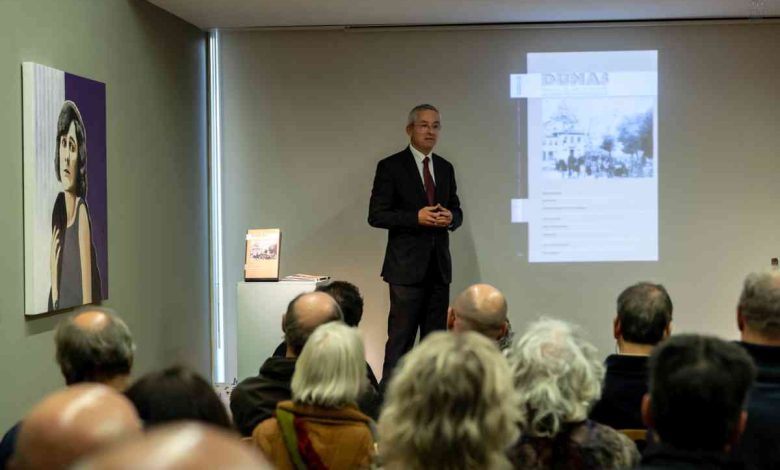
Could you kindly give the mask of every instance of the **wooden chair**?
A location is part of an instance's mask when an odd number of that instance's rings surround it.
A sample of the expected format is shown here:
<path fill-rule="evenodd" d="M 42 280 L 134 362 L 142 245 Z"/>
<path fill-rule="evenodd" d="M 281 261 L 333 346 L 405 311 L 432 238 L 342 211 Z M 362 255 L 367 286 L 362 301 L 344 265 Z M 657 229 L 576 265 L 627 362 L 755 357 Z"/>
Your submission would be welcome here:
<path fill-rule="evenodd" d="M 647 445 L 648 439 L 648 433 L 646 429 L 619 429 L 618 431 L 625 435 L 635 443 L 639 451 L 642 452 Z"/>

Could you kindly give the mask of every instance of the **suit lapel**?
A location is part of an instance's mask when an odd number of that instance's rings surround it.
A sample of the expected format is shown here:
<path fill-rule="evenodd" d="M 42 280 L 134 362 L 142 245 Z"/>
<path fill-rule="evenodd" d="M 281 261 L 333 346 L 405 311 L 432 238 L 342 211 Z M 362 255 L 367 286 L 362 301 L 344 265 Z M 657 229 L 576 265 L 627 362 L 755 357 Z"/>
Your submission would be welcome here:
<path fill-rule="evenodd" d="M 405 169 L 408 174 L 410 179 L 413 183 L 412 186 L 418 198 L 424 206 L 427 206 L 427 197 L 424 186 L 417 165 L 416 160 L 410 149 L 407 146 L 406 150 L 407 158 L 404 159 L 405 163 Z"/>

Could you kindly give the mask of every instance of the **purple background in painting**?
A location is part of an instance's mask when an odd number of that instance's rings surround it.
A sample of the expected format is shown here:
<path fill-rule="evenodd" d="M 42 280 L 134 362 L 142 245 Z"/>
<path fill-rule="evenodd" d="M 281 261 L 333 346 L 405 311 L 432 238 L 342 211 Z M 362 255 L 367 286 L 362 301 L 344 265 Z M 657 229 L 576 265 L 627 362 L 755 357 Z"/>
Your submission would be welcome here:
<path fill-rule="evenodd" d="M 74 102 L 80 111 L 86 130 L 87 152 L 87 172 L 88 182 L 86 199 L 90 214 L 92 239 L 96 251 L 97 263 L 100 272 L 103 297 L 108 299 L 107 202 L 106 130 L 106 89 L 104 83 L 65 73 L 65 99 Z"/>

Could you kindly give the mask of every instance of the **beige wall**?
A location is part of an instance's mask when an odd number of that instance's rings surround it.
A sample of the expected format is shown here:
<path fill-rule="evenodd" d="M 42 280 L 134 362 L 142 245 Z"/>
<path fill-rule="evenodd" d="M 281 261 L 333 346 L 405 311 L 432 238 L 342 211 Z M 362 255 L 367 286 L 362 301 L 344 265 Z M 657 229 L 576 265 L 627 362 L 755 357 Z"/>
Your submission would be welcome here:
<path fill-rule="evenodd" d="M 665 283 L 675 301 L 675 331 L 700 331 L 735 337 L 734 308 L 745 273 L 768 265 L 770 257 L 780 254 L 777 211 L 780 137 L 779 126 L 780 24 L 618 27 L 486 30 L 348 32 L 338 31 L 228 32 L 222 38 L 226 308 L 235 309 L 235 284 L 241 277 L 244 230 L 256 227 L 282 227 L 282 273 L 306 272 L 323 273 L 355 282 L 366 295 L 366 314 L 362 329 L 373 366 L 381 365 L 388 304 L 387 290 L 379 275 L 387 234 L 365 223 L 375 162 L 405 146 L 404 124 L 409 107 L 421 102 L 432 102 L 441 108 L 444 126 L 437 151 L 454 162 L 466 221 L 451 237 L 454 266 L 453 294 L 477 279 L 495 284 L 506 292 L 515 328 L 543 313 L 582 323 L 604 355 L 615 349 L 610 330 L 617 295 L 627 284 L 646 279 Z M 524 72 L 526 52 L 657 49 L 659 53 L 660 261 L 656 263 L 529 264 L 514 252 L 526 242 L 525 226 L 509 224 L 509 202 L 515 191 L 517 129 L 526 127 L 509 95 L 508 74 Z"/>
<path fill-rule="evenodd" d="M 64 385 L 54 361 L 53 330 L 62 314 L 26 320 L 23 315 L 24 299 L 21 63 L 28 60 L 107 83 L 108 218 L 110 298 L 103 304 L 116 309 L 127 321 L 137 341 L 135 376 L 175 361 L 188 364 L 204 374 L 210 374 L 208 267 L 205 46 L 202 31 L 141 0 L 3 0 L 0 10 L 0 95 L 2 99 L 0 138 L 5 157 L 0 186 L 4 188 L 0 208 L 5 224 L 0 236 L 0 277 L 0 377 L 4 377 L 0 405 L 0 428 L 5 429 L 19 419 L 30 406 L 49 391 Z"/>

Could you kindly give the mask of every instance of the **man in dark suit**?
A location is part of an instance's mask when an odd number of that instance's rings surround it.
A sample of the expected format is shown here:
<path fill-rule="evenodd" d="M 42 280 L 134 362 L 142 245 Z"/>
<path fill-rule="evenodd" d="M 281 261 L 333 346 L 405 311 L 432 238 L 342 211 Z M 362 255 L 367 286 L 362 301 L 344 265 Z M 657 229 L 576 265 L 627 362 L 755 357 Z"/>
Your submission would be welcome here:
<path fill-rule="evenodd" d="M 454 230 L 461 225 L 463 217 L 458 196 L 453 166 L 448 161 L 432 152 L 438 138 L 441 127 L 439 112 L 433 105 L 424 104 L 414 107 L 409 114 L 406 131 L 410 138 L 410 145 L 400 152 L 380 161 L 376 171 L 369 208 L 368 221 L 371 226 L 388 229 L 388 240 L 382 272 L 383 279 L 389 284 L 390 308 L 383 374 L 383 381 L 387 380 L 400 357 L 412 348 L 419 327 L 421 339 L 432 331 L 445 329 L 452 269 L 449 248 L 448 230 Z"/>

